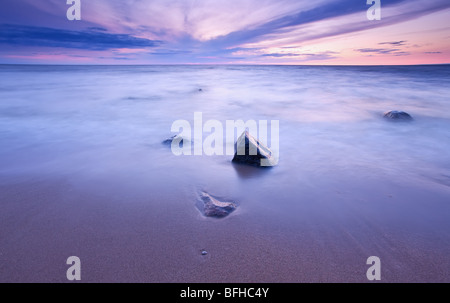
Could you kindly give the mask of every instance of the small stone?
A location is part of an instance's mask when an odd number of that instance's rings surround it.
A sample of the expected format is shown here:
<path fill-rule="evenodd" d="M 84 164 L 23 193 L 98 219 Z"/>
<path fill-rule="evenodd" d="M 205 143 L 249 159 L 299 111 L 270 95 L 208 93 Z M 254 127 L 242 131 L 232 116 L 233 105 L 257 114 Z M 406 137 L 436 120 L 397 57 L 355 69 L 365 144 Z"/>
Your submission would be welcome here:
<path fill-rule="evenodd" d="M 183 136 L 177 135 L 175 135 L 167 139 L 162 142 L 164 145 L 168 145 L 171 146 L 173 142 L 178 143 L 178 145 L 180 148 L 184 146 L 184 143 L 188 141 L 188 139 L 181 137 Z"/>
<path fill-rule="evenodd" d="M 412 120 L 412 118 L 408 113 L 401 111 L 397 111 L 393 110 L 395 111 L 391 111 L 384 113 L 384 118 L 396 121 L 404 120 L 402 121 L 408 121 Z"/>
<path fill-rule="evenodd" d="M 220 201 L 209 194 L 205 192 L 201 192 L 199 195 L 198 207 L 203 214 L 208 217 L 222 218 L 228 215 L 236 209 L 236 204 L 232 202 L 224 202 Z"/>
<path fill-rule="evenodd" d="M 162 143 L 167 145 L 171 145 L 171 144 L 176 137 L 178 136 L 176 135 L 173 136 L 163 141 Z"/>
<path fill-rule="evenodd" d="M 206 250 L 202 250 L 201 253 L 202 255 L 206 255 L 208 252 Z"/>

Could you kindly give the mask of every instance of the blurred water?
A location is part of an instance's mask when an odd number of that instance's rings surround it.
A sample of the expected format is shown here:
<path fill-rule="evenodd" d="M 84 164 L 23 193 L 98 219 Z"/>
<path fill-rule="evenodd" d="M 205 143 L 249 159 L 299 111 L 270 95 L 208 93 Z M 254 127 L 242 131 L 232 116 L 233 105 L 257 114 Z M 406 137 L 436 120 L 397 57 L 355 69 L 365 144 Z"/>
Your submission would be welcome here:
<path fill-rule="evenodd" d="M 383 259 L 383 281 L 449 281 L 450 229 L 450 101 L 450 66 L 368 67 L 234 66 L 0 66 L 0 272 L 0 281 L 59 281 L 66 278 L 60 261 L 73 254 L 83 259 L 85 281 L 208 281 L 246 282 L 265 281 L 365 281 L 366 258 L 373 255 Z M 279 165 L 273 168 L 261 169 L 231 164 L 232 156 L 175 156 L 163 141 L 173 135 L 170 130 L 174 120 L 183 119 L 193 122 L 194 112 L 203 112 L 203 120 L 280 120 Z M 234 201 L 240 207 L 224 220 L 204 218 L 195 206 L 200 189 L 226 201 Z M 381 115 L 387 110 L 405 110 L 415 118 L 410 124 L 385 121 Z M 209 252 L 206 259 L 200 253 L 203 248 Z M 121 264 L 120 270 L 110 264 Z"/>
<path fill-rule="evenodd" d="M 0 174 L 8 175 L 39 174 L 80 174 L 94 176 L 121 176 L 131 183 L 151 180 L 162 185 L 171 180 L 179 184 L 198 186 L 214 183 L 216 187 L 239 191 L 243 183 L 256 179 L 271 188 L 284 188 L 299 178 L 303 183 L 317 176 L 334 176 L 344 172 L 361 176 L 386 176 L 393 179 L 411 178 L 424 179 L 450 186 L 450 105 L 448 98 L 450 89 L 450 66 L 370 67 L 244 66 L 5 66 L 0 66 Z M 280 120 L 279 166 L 266 172 L 256 172 L 232 165 L 230 156 L 175 157 L 161 142 L 172 135 L 170 128 L 174 120 L 183 119 L 193 122 L 194 112 L 203 112 L 203 120 L 214 119 L 224 122 L 228 119 Z M 390 123 L 382 119 L 382 113 L 389 110 L 404 110 L 414 117 L 413 123 Z"/>

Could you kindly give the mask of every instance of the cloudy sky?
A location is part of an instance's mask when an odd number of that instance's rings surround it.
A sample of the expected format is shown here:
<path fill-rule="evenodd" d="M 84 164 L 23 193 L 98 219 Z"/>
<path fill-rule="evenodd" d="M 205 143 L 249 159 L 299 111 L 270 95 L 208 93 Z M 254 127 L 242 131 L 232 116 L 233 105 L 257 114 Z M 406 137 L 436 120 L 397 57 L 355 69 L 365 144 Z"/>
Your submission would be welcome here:
<path fill-rule="evenodd" d="M 0 63 L 109 64 L 326 64 L 421 64 L 450 63 L 450 0 L 381 0 L 381 20 L 368 21 L 366 14 L 369 7 L 364 0 L 132 0 L 81 0 L 81 21 L 69 21 L 65 14 L 70 6 L 63 0 L 0 0 Z"/>

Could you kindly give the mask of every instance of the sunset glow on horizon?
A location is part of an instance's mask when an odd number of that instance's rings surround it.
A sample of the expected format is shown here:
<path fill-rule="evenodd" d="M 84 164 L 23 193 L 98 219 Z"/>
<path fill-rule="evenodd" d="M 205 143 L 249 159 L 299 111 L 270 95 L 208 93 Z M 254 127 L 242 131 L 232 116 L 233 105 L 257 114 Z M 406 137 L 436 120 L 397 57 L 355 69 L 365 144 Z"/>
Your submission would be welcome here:
<path fill-rule="evenodd" d="M 81 21 L 69 21 L 65 14 L 70 6 L 63 0 L 34 1 L 30 0 L 8 0 L 1 4 L 0 17 L 0 64 L 241 64 L 348 65 L 385 65 L 450 64 L 450 2 L 446 0 L 381 0 L 381 20 L 368 20 L 366 13 L 370 7 L 365 0 L 322 0 L 313 2 L 294 0 L 205 0 L 199 1 L 169 0 L 81 1 Z"/>

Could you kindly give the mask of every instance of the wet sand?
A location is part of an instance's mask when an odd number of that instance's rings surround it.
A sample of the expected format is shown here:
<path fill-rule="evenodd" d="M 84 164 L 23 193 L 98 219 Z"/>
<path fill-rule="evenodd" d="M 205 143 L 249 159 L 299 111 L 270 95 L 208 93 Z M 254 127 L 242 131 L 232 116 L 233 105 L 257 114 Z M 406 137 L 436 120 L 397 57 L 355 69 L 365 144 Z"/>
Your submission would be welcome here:
<path fill-rule="evenodd" d="M 0 176 L 0 282 L 66 282 L 66 258 L 77 255 L 82 261 L 82 282 L 366 282 L 367 258 L 374 255 L 382 260 L 382 282 L 450 282 L 450 222 L 449 187 L 432 181 L 412 188 L 408 180 L 401 183 L 341 175 L 340 180 L 309 176 L 310 182 L 297 182 L 290 192 L 274 190 L 261 196 L 257 186 L 261 172 L 252 168 L 236 167 L 237 176 L 251 178 L 254 182 L 247 183 L 247 192 L 239 197 L 239 208 L 225 219 L 204 218 L 195 206 L 196 187 L 170 186 L 162 187 L 150 182 L 128 182 L 122 177 L 98 177 L 94 180 L 77 175 L 67 176 Z M 213 183 L 205 185 L 214 192 L 221 192 Z M 200 254 L 203 249 L 207 251 L 207 255 Z M 159 184 L 166 183 L 163 176 Z"/>

